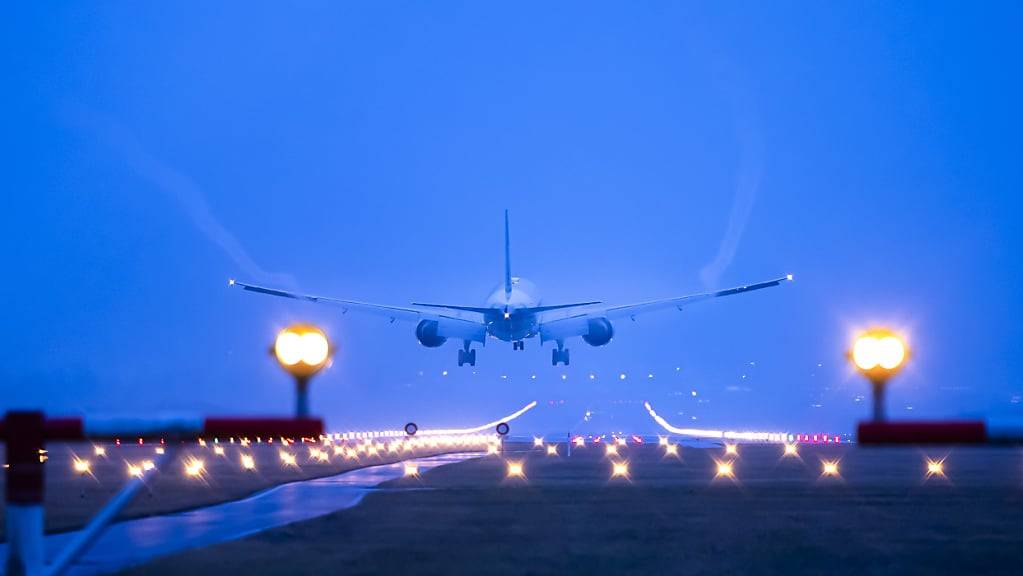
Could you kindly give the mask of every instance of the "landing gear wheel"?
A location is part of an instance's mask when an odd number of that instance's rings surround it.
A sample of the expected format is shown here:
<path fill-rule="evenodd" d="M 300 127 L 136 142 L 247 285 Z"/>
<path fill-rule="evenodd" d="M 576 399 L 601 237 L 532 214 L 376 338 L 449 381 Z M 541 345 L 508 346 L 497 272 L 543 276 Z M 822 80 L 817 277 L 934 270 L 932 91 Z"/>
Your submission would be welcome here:
<path fill-rule="evenodd" d="M 509 433 L 510 429 L 509 424 L 502 422 L 496 425 L 496 433 L 501 436 L 505 436 Z"/>
<path fill-rule="evenodd" d="M 559 362 L 565 365 L 569 365 L 570 360 L 569 349 L 565 348 L 566 349 L 556 349 L 552 350 L 552 365 L 557 366 Z"/>
<path fill-rule="evenodd" d="M 418 426 L 414 422 L 410 422 L 405 425 L 404 429 L 405 433 L 409 436 L 414 436 L 418 430 Z"/>
<path fill-rule="evenodd" d="M 524 350 L 524 341 L 520 340 L 513 342 L 513 350 Z"/>
<path fill-rule="evenodd" d="M 463 366 L 464 364 L 468 364 L 471 366 L 475 366 L 476 360 L 476 350 L 468 350 L 460 349 L 458 352 L 458 365 Z"/>

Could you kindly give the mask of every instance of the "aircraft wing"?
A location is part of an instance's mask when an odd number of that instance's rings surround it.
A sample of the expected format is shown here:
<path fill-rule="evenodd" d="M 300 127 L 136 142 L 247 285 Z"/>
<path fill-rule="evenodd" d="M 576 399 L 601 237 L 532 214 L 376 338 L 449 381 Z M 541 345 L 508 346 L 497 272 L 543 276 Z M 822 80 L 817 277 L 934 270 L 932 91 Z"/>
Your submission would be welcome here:
<path fill-rule="evenodd" d="M 783 283 L 792 280 L 792 274 L 777 279 L 711 292 L 654 300 L 631 304 L 606 307 L 595 307 L 581 313 L 559 318 L 541 319 L 541 341 L 547 341 L 561 339 L 588 334 L 591 328 L 590 321 L 600 318 L 605 318 L 611 320 L 623 318 L 635 319 L 637 315 L 673 308 L 680 310 L 685 306 L 700 301 L 743 293 L 781 285 Z"/>
<path fill-rule="evenodd" d="M 482 318 L 468 318 L 410 307 L 376 304 L 336 298 L 302 294 L 279 289 L 260 286 L 237 281 L 232 279 L 229 284 L 251 292 L 335 306 L 341 308 L 343 314 L 351 310 L 368 313 L 389 318 L 391 322 L 398 320 L 402 321 L 417 322 L 424 320 L 433 320 L 438 322 L 438 335 L 446 337 L 470 340 L 481 342 L 485 340 L 486 328 Z"/>

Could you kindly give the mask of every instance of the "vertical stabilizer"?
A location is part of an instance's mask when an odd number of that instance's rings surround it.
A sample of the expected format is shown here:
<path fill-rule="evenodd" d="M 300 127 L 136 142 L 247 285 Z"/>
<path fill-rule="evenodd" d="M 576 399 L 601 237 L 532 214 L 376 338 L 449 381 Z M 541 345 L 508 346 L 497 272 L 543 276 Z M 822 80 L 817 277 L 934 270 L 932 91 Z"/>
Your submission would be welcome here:
<path fill-rule="evenodd" d="M 510 259 L 510 245 L 509 222 L 508 210 L 506 208 L 505 213 L 505 268 L 504 287 L 506 296 L 511 294 L 512 290 L 512 281 Z"/>

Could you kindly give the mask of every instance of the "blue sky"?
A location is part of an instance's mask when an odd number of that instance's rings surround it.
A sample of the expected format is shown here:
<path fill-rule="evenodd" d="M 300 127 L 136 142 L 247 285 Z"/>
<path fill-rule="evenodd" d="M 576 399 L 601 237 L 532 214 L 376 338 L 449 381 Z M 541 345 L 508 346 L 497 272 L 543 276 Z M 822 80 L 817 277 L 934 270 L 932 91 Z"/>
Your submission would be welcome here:
<path fill-rule="evenodd" d="M 21 7 L 3 25 L 4 112 L 2 218 L 4 329 L 0 336 L 0 408 L 39 406 L 56 414 L 287 413 L 292 401 L 289 381 L 265 352 L 276 330 L 295 320 L 321 323 L 339 345 L 337 360 L 313 384 L 312 407 L 338 429 L 396 425 L 414 418 L 424 426 L 480 422 L 538 399 L 521 430 L 655 431 L 640 404 L 647 399 L 671 421 L 713 426 L 848 431 L 867 410 L 867 385 L 850 371 L 843 354 L 855 329 L 877 323 L 905 330 L 915 355 L 890 390 L 893 417 L 975 417 L 1023 424 L 1021 371 L 1020 146 L 1018 6 L 992 3 L 979 7 L 933 3 L 519 3 L 308 3 L 285 9 L 270 4 L 96 5 Z M 415 300 L 479 304 L 501 276 L 502 209 L 511 209 L 514 272 L 539 284 L 546 303 L 595 299 L 621 304 L 794 274 L 795 284 L 618 324 L 614 343 L 598 350 L 572 341 L 572 366 L 555 368 L 534 339 L 522 353 L 494 341 L 478 353 L 478 369 L 457 368 L 455 344 L 433 351 L 417 345 L 411 326 L 230 290 L 229 276 L 359 300 L 403 304 Z"/>

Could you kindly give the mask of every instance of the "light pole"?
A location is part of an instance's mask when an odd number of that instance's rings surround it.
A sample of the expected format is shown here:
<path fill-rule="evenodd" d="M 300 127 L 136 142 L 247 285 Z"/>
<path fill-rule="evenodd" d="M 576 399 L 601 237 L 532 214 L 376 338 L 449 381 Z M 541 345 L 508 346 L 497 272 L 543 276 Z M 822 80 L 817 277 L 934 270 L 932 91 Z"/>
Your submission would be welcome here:
<path fill-rule="evenodd" d="M 849 355 L 855 367 L 871 381 L 873 396 L 873 422 L 882 422 L 886 420 L 885 411 L 885 393 L 888 380 L 900 370 L 908 354 L 908 350 L 903 340 L 892 331 L 885 329 L 872 329 L 858 336 Z"/>
<path fill-rule="evenodd" d="M 282 368 L 294 377 L 296 385 L 296 418 L 305 418 L 309 416 L 308 395 L 308 384 L 312 377 L 328 364 L 333 353 L 333 348 L 325 334 L 320 328 L 306 324 L 296 324 L 286 328 L 278 333 L 271 351 Z"/>

